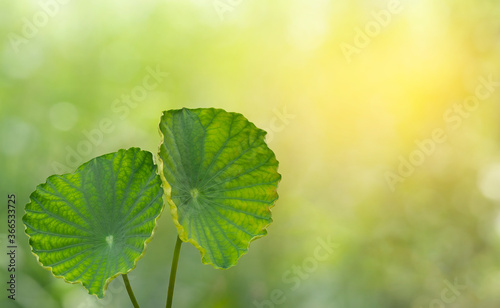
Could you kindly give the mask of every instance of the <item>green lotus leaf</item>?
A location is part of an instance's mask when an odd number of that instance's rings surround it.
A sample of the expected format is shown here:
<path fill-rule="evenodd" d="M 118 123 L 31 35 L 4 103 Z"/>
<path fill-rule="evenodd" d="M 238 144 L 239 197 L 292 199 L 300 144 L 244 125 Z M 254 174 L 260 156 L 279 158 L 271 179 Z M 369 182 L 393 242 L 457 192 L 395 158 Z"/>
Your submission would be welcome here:
<path fill-rule="evenodd" d="M 203 264 L 211 264 L 217 268 L 228 268 L 236 264 L 239 258 L 248 251 L 250 242 L 265 235 L 267 226 L 272 222 L 270 210 L 278 197 L 277 188 L 281 175 L 277 172 L 278 162 L 274 154 L 267 146 L 264 139 L 266 132 L 258 128 L 241 114 L 227 112 L 220 109 L 185 109 L 163 112 L 159 127 L 162 140 L 159 149 L 159 167 L 171 213 L 181 240 L 192 244 L 200 250 Z"/>
<path fill-rule="evenodd" d="M 152 238 L 157 220 L 163 207 L 161 181 L 151 153 L 135 148 L 131 148 L 95 158 L 79 167 L 74 173 L 50 176 L 44 184 L 39 185 L 30 197 L 30 202 L 25 206 L 26 213 L 23 218 L 32 251 L 42 266 L 52 271 L 53 275 L 71 283 L 81 283 L 90 293 L 102 298 L 110 281 L 119 275 L 127 273 L 134 269 L 138 260 L 144 255 L 146 246 Z"/>

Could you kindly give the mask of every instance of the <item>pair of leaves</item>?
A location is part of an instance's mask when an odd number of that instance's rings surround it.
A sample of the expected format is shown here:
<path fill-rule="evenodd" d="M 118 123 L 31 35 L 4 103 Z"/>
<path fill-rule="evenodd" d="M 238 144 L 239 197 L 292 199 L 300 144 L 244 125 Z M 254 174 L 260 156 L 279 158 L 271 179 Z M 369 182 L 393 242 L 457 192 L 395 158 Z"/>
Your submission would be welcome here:
<path fill-rule="evenodd" d="M 273 152 L 267 146 L 264 140 L 265 132 L 257 128 L 240 114 L 226 112 L 219 109 L 182 109 L 164 112 L 160 122 L 160 132 L 162 139 L 159 150 L 159 165 L 157 170 L 151 153 L 134 148 L 97 157 L 79 167 L 74 173 L 51 176 L 32 193 L 23 219 L 33 252 L 42 266 L 51 270 L 56 277 L 60 277 L 71 283 L 81 283 L 90 293 L 102 298 L 107 287 L 111 280 L 134 269 L 138 260 L 144 255 L 146 246 L 152 238 L 157 221 L 163 208 L 162 196 L 165 195 L 180 238 L 191 243 L 200 250 L 203 263 L 212 265 L 217 268 L 227 268 L 236 264 L 238 259 L 247 252 L 250 241 L 266 235 L 266 227 L 272 222 L 270 209 L 278 197 L 276 189 L 281 176 L 277 172 L 278 163 Z"/>

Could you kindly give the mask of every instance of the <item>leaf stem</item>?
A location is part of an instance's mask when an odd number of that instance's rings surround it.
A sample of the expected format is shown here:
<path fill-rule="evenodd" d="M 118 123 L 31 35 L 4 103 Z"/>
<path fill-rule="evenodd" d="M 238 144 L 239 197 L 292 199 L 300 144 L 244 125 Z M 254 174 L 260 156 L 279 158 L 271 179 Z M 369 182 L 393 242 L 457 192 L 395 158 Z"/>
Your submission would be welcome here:
<path fill-rule="evenodd" d="M 140 307 L 136 299 L 131 287 L 127 274 L 122 274 L 122 277 L 127 290 L 129 296 L 131 300 L 134 307 L 135 308 L 140 308 Z"/>
<path fill-rule="evenodd" d="M 171 308 L 172 306 L 173 299 L 173 295 L 175 283 L 177 267 L 180 253 L 181 246 L 182 242 L 178 236 L 176 241 L 174 253 L 171 268 L 169 284 L 168 289 L 167 301 L 166 308 Z"/>

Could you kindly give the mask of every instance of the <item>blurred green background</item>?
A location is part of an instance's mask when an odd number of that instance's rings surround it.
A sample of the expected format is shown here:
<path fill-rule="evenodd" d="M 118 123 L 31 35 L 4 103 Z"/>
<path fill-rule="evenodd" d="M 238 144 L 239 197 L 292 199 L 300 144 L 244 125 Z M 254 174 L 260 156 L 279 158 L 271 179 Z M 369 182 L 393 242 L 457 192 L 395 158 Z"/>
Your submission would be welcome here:
<path fill-rule="evenodd" d="M 234 268 L 222 271 L 200 263 L 200 254 L 191 244 L 183 245 L 174 300 L 174 307 L 280 307 L 341 308 L 500 307 L 500 88 L 495 80 L 500 80 L 500 2 L 491 0 L 435 1 L 220 0 L 68 1 L 0 1 L 0 125 L 1 241 L 0 274 L 2 285 L 0 307 L 59 308 L 132 307 L 120 278 L 113 281 L 101 302 L 80 286 L 66 283 L 38 265 L 29 248 L 21 218 L 30 193 L 51 174 L 71 172 L 80 164 L 99 155 L 134 146 L 156 153 L 160 138 L 156 128 L 162 111 L 184 107 L 216 107 L 244 114 L 248 119 L 269 132 L 269 145 L 276 153 L 283 177 L 268 236 L 253 242 L 249 251 Z M 155 237 L 135 270 L 128 275 L 142 307 L 163 307 L 176 232 L 168 212 L 163 212 Z M 6 210 L 8 193 L 17 195 L 17 301 L 7 300 Z M 323 240 L 336 243 L 333 252 L 319 259 L 315 253 Z M 437 130 L 443 136 L 438 143 L 430 140 Z M 273 303 L 277 289 L 283 295 Z"/>

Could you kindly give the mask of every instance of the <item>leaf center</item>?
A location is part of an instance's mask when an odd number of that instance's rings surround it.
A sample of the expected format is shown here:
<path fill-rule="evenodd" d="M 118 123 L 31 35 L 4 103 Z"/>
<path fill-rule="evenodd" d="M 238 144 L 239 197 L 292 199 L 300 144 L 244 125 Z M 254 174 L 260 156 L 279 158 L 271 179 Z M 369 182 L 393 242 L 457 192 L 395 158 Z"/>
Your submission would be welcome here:
<path fill-rule="evenodd" d="M 190 192 L 193 199 L 197 199 L 198 195 L 199 197 L 199 193 L 198 189 L 195 188 L 190 191 Z"/>
<path fill-rule="evenodd" d="M 113 239 L 114 239 L 113 235 L 108 235 L 106 238 L 106 242 L 108 243 L 109 247 L 112 247 L 113 243 Z"/>

